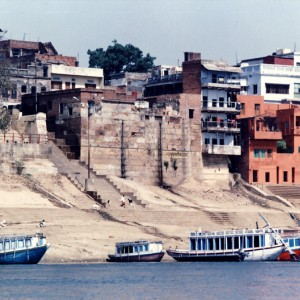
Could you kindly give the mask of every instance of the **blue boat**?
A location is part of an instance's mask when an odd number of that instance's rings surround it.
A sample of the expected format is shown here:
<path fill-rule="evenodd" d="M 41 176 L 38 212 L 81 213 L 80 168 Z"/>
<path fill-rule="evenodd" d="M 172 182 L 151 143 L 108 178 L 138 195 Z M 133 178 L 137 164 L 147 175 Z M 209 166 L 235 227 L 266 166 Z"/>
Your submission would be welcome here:
<path fill-rule="evenodd" d="M 163 245 L 162 241 L 152 242 L 147 241 L 143 240 L 132 242 L 124 242 L 116 243 L 116 253 L 108 255 L 107 262 L 160 262 L 166 252 L 163 249 Z"/>
<path fill-rule="evenodd" d="M 46 252 L 49 247 L 49 245 L 46 240 L 46 237 L 41 233 L 37 233 L 33 235 L 18 235 L 4 236 L 0 236 L 0 264 L 37 264 L 42 258 Z"/>

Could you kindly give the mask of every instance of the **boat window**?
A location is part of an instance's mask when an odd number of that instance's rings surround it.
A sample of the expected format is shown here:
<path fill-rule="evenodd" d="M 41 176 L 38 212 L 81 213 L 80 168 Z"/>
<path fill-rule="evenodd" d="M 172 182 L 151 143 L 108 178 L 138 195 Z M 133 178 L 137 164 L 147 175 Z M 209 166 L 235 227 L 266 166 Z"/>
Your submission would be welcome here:
<path fill-rule="evenodd" d="M 26 247 L 32 246 L 31 245 L 31 239 L 27 239 L 26 242 Z"/>
<path fill-rule="evenodd" d="M 206 239 L 202 239 L 202 250 L 206 250 Z"/>
<path fill-rule="evenodd" d="M 11 241 L 11 248 L 14 249 L 16 248 L 16 242 L 15 241 Z"/>
<path fill-rule="evenodd" d="M 295 239 L 289 239 L 289 245 L 290 247 L 294 247 L 294 243 L 295 245 L 294 240 Z"/>
<path fill-rule="evenodd" d="M 214 239 L 210 238 L 209 240 L 208 238 L 208 250 L 214 250 Z"/>
<path fill-rule="evenodd" d="M 190 241 L 190 249 L 192 250 L 196 250 L 196 240 L 193 238 L 191 238 Z M 201 240 L 198 240 L 198 244 L 199 242 Z M 199 247 L 198 248 L 199 250 Z"/>
<path fill-rule="evenodd" d="M 232 243 L 232 237 L 228 237 L 226 238 L 227 242 L 227 249 L 233 249 L 232 246 L 233 246 Z"/>
<path fill-rule="evenodd" d="M 5 241 L 5 250 L 11 249 L 10 248 L 10 242 L 9 241 Z"/>
<path fill-rule="evenodd" d="M 259 236 L 255 235 L 257 236 L 254 236 L 254 247 L 259 247 L 260 246 L 259 241 Z"/>
<path fill-rule="evenodd" d="M 128 249 L 128 253 L 133 253 L 133 246 L 129 246 Z"/>
<path fill-rule="evenodd" d="M 265 237 L 266 236 L 262 235 L 260 237 L 260 245 L 261 247 L 265 247 Z"/>
<path fill-rule="evenodd" d="M 24 247 L 24 240 L 19 240 L 18 243 L 18 247 L 20 248 Z"/>
<path fill-rule="evenodd" d="M 247 236 L 246 239 L 246 248 L 253 248 L 253 237 L 251 236 Z"/>
<path fill-rule="evenodd" d="M 149 245 L 147 244 L 143 245 L 145 246 L 145 251 L 148 251 L 149 249 Z"/>
<path fill-rule="evenodd" d="M 134 246 L 134 252 L 138 252 L 138 246 Z"/>
<path fill-rule="evenodd" d="M 220 250 L 220 240 L 221 239 L 217 238 L 215 240 L 215 248 L 216 250 Z"/>
<path fill-rule="evenodd" d="M 197 242 L 197 250 L 202 250 L 201 245 L 201 239 L 198 239 Z M 191 250 L 193 250 L 192 248 Z"/>
<path fill-rule="evenodd" d="M 240 248 L 239 245 L 239 237 L 235 237 L 233 238 L 233 242 L 234 246 L 233 244 L 234 248 L 233 246 L 234 249 L 239 249 Z"/>
<path fill-rule="evenodd" d="M 121 252 L 120 247 L 117 247 L 116 250 L 116 251 L 119 255 Z"/>
<path fill-rule="evenodd" d="M 1 240 L 0 245 L 0 250 L 3 250 L 3 242 Z"/>
<path fill-rule="evenodd" d="M 141 245 L 138 247 L 140 248 L 140 252 L 143 251 L 143 246 Z"/>
<path fill-rule="evenodd" d="M 300 239 L 298 238 L 296 239 L 295 240 L 295 246 L 300 246 Z"/>
<path fill-rule="evenodd" d="M 223 237 L 221 238 L 220 239 L 220 250 L 224 250 L 225 247 L 224 246 L 225 239 Z"/>

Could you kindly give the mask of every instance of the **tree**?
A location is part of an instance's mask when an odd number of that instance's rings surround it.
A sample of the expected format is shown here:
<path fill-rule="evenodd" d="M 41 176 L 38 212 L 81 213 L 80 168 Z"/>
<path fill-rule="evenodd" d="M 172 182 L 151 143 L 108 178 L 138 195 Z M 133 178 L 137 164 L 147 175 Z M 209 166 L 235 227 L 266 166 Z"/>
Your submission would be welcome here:
<path fill-rule="evenodd" d="M 98 68 L 103 68 L 104 72 L 104 76 L 109 79 L 112 74 L 123 72 L 146 72 L 154 66 L 153 61 L 154 63 L 155 58 L 148 53 L 144 57 L 142 51 L 138 48 L 131 44 L 127 44 L 124 46 L 120 44 L 115 40 L 114 40 L 112 45 L 109 45 L 105 51 L 103 48 L 98 48 L 94 51 L 88 50 L 87 54 L 89 55 L 89 67 Z"/>

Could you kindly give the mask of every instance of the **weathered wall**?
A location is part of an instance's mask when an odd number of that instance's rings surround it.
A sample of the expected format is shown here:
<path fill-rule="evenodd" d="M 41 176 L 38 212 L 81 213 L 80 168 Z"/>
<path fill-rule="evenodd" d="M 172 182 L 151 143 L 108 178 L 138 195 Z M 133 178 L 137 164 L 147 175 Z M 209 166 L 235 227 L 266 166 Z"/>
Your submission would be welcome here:
<path fill-rule="evenodd" d="M 145 182 L 151 184 L 160 184 L 159 178 L 160 168 L 162 166 L 163 183 L 167 185 L 173 185 L 178 183 L 188 177 L 193 176 L 201 179 L 201 169 L 202 165 L 201 152 L 201 133 L 200 126 L 191 120 L 181 117 L 178 111 L 174 111 L 171 107 L 166 107 L 162 109 L 137 109 L 134 105 L 126 104 L 102 102 L 100 110 L 90 117 L 90 137 L 91 167 L 100 174 L 121 176 L 121 155 L 123 152 L 124 174 L 127 179 L 133 179 Z M 88 159 L 87 122 L 87 118 L 82 115 L 81 154 L 81 160 L 87 163 Z M 123 151 L 122 148 L 122 138 L 123 140 Z"/>

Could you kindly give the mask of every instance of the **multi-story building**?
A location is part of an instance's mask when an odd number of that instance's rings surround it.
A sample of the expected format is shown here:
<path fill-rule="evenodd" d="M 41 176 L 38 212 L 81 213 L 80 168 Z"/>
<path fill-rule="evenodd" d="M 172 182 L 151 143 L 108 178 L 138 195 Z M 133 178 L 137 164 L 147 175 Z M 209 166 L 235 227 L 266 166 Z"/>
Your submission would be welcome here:
<path fill-rule="evenodd" d="M 264 101 L 270 103 L 281 103 L 283 99 L 288 101 L 297 102 L 300 100 L 300 52 L 293 52 L 288 49 L 279 49 L 271 55 L 244 60 L 241 61 L 240 66 L 242 70 L 242 78 L 246 80 L 247 84 L 245 89 L 245 93 L 253 95 L 260 95 L 264 97 Z"/>
<path fill-rule="evenodd" d="M 238 100 L 241 105 L 241 113 L 239 117 L 241 122 L 242 150 L 241 156 L 239 159 L 239 171 L 243 179 L 250 183 L 265 184 L 300 183 L 300 107 L 291 103 L 281 104 L 275 104 L 265 103 L 262 96 L 246 95 L 239 95 Z"/>
<path fill-rule="evenodd" d="M 202 96 L 202 112 L 201 116 L 202 136 L 202 152 L 206 154 L 229 155 L 240 155 L 241 151 L 240 144 L 240 125 L 236 117 L 239 114 L 240 106 L 237 102 L 237 96 L 240 92 L 241 88 L 241 83 L 240 76 L 241 70 L 237 67 L 231 67 L 221 61 L 216 61 L 202 60 L 201 76 Z"/>
<path fill-rule="evenodd" d="M 9 90 L 5 90 L 1 91 L 1 96 L 0 100 L 5 103 L 20 104 L 22 95 L 30 93 L 33 94 L 54 90 L 78 88 L 102 88 L 104 79 L 102 69 L 83 68 L 79 67 L 77 59 L 74 57 L 59 55 L 52 43 L 33 42 L 13 40 L 2 40 L 0 44 L 2 58 L 7 62 L 10 74 L 10 78 L 13 84 L 13 88 Z"/>

